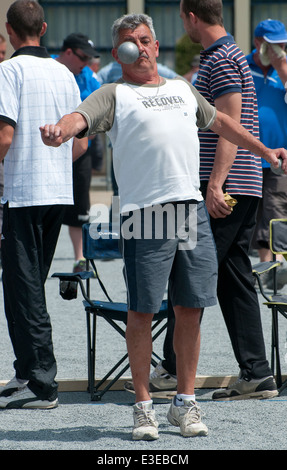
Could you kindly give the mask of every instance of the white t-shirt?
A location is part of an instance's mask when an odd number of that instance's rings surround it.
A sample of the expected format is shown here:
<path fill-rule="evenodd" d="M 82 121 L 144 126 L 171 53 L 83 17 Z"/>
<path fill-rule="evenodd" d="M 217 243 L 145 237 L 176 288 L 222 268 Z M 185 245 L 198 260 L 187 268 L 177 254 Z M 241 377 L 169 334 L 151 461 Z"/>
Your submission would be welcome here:
<path fill-rule="evenodd" d="M 41 47 L 26 47 L 21 49 L 10 59 L 1 63 L 0 68 L 0 120 L 6 122 L 14 127 L 14 134 L 12 143 L 4 160 L 4 194 L 1 202 L 9 202 L 9 207 L 16 207 L 59 204 L 73 204 L 72 171 L 72 140 L 57 148 L 49 147 L 42 143 L 39 127 L 47 123 L 55 123 L 65 114 L 72 112 L 81 102 L 78 86 L 73 75 L 66 67 L 49 57 L 45 49 Z"/>
<path fill-rule="evenodd" d="M 76 110 L 86 118 L 88 125 L 88 135 L 100 132 L 107 132 L 113 147 L 113 160 L 115 175 L 119 189 L 121 213 L 134 209 L 146 207 L 156 204 L 192 199 L 199 201 L 203 199 L 199 189 L 199 151 L 198 128 L 207 128 L 211 126 L 216 116 L 216 110 L 187 82 L 179 77 L 174 79 L 164 79 L 161 85 L 146 85 L 140 86 L 121 81 L 103 86 L 87 98 Z"/>

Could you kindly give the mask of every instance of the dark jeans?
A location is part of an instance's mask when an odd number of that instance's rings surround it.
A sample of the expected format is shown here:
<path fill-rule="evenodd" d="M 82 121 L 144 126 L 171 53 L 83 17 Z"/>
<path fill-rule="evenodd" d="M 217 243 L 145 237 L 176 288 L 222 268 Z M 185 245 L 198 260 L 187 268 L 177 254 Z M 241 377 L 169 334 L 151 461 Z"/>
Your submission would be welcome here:
<path fill-rule="evenodd" d="M 56 246 L 61 226 L 63 213 L 63 206 L 48 206 L 9 208 L 7 202 L 4 206 L 2 252 L 4 303 L 9 332 L 16 359 L 14 365 L 17 377 L 29 380 L 29 388 L 41 399 L 54 398 L 57 394 L 57 384 L 54 379 L 57 371 L 56 362 L 53 351 L 52 330 L 49 315 L 47 311 L 44 286 L 50 267 Z"/>
<path fill-rule="evenodd" d="M 216 245 L 219 265 L 217 294 L 222 313 L 226 324 L 236 359 L 243 375 L 252 378 L 261 378 L 272 374 L 266 356 L 261 320 L 259 303 L 252 276 L 252 270 L 248 253 L 255 225 L 257 209 L 259 200 L 255 197 L 243 196 L 236 196 L 238 202 L 231 215 L 224 219 L 211 219 L 211 226 Z M 169 323 L 164 345 L 164 354 L 163 367 L 170 373 L 176 376 L 176 360 L 172 344 L 173 340 L 174 316 L 171 306 L 169 312 Z M 205 196 L 205 188 L 201 188 L 204 196 Z"/>

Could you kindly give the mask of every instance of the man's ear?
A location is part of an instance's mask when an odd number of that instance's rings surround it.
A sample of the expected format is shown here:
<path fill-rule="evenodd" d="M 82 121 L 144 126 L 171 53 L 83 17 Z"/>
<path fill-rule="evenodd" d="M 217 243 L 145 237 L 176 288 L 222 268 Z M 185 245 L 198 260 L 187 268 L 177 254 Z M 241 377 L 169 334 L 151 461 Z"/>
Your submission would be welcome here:
<path fill-rule="evenodd" d="M 111 52 L 112 55 L 115 60 L 119 63 L 120 63 L 117 52 L 117 48 L 113 48 Z"/>
<path fill-rule="evenodd" d="M 189 12 L 188 15 L 190 22 L 193 24 L 197 22 L 198 18 L 193 12 Z"/>
<path fill-rule="evenodd" d="M 155 42 L 156 53 L 156 57 L 159 57 L 159 42 L 157 39 Z"/>
<path fill-rule="evenodd" d="M 8 22 L 5 23 L 7 34 L 10 36 L 12 34 L 13 30 L 11 26 Z"/>
<path fill-rule="evenodd" d="M 261 41 L 255 37 L 253 40 L 254 44 L 256 49 L 259 50 L 261 46 L 262 41 Z"/>
<path fill-rule="evenodd" d="M 42 28 L 40 33 L 40 37 L 41 37 L 46 33 L 47 29 L 47 23 L 45 22 L 43 22 Z"/>

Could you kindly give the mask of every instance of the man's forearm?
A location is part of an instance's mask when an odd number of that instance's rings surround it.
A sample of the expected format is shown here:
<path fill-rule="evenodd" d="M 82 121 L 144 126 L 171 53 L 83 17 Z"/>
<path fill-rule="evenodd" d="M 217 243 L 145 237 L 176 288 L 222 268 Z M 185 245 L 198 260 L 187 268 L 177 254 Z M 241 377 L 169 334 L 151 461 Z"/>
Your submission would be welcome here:
<path fill-rule="evenodd" d="M 81 114 L 76 112 L 69 114 L 65 115 L 59 120 L 57 124 L 47 124 L 40 127 L 41 135 L 43 142 L 47 145 L 56 147 L 76 136 L 86 128 L 87 128 L 87 123 L 85 119 Z"/>
<path fill-rule="evenodd" d="M 234 144 L 250 151 L 250 152 L 263 158 L 268 162 L 276 167 L 278 166 L 278 157 L 281 157 L 283 161 L 282 168 L 287 175 L 287 153 L 286 149 L 270 149 L 268 148 L 241 125 L 231 118 L 223 113 L 217 111 L 217 116 L 216 120 L 211 128 L 214 132 L 230 141 Z"/>
<path fill-rule="evenodd" d="M 213 131 L 226 139 L 230 142 L 236 145 L 246 149 L 255 154 L 265 158 L 267 149 L 263 143 L 262 143 L 249 132 L 241 125 L 232 119 L 224 113 L 217 112 L 217 118 L 212 128 Z"/>
<path fill-rule="evenodd" d="M 233 164 L 237 153 L 237 146 L 231 143 L 224 138 L 220 136 L 218 140 L 216 152 L 213 167 L 209 179 L 209 185 L 215 187 L 221 188 L 226 179 Z"/>
<path fill-rule="evenodd" d="M 70 113 L 72 114 L 64 115 L 57 124 L 61 129 L 61 131 L 63 142 L 65 142 L 76 136 L 83 130 L 87 127 L 87 125 L 86 121 L 81 114 L 77 113 Z"/>

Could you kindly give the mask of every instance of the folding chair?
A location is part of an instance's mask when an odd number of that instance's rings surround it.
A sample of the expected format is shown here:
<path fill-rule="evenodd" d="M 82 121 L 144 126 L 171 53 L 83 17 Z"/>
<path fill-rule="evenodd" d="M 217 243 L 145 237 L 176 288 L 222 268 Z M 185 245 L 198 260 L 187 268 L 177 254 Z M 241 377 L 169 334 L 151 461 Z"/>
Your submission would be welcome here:
<path fill-rule="evenodd" d="M 100 277 L 96 264 L 96 260 L 108 260 L 121 258 L 119 247 L 119 235 L 118 231 L 112 230 L 108 223 L 105 227 L 103 223 L 100 231 L 97 224 L 83 224 L 83 253 L 86 260 L 86 271 L 78 273 L 54 273 L 51 277 L 57 277 L 60 281 L 60 294 L 64 299 L 69 300 L 77 297 L 77 286 L 79 285 L 84 299 L 83 303 L 86 314 L 87 340 L 88 370 L 88 391 L 90 392 L 92 401 L 100 400 L 103 395 L 110 389 L 125 372 L 129 367 L 128 354 L 123 355 L 111 368 L 107 374 L 95 384 L 96 344 L 96 323 L 97 317 L 103 318 L 125 339 L 125 329 L 127 322 L 127 304 L 123 302 L 114 302 L 109 295 Z M 152 341 L 155 341 L 167 327 L 167 300 L 163 300 L 160 311 L 153 315 L 152 332 Z M 104 293 L 107 301 L 95 300 L 91 298 L 92 283 L 99 285 Z M 160 361 L 160 357 L 153 351 L 151 360 L 151 364 L 155 366 Z M 109 379 L 115 371 L 118 371 L 115 377 L 110 380 Z M 88 271 L 90 266 L 93 271 Z"/>
<path fill-rule="evenodd" d="M 287 261 L 287 219 L 272 219 L 270 222 L 270 248 L 273 254 L 273 261 L 260 263 L 253 266 L 253 274 L 257 279 L 260 291 L 265 300 L 264 304 L 270 309 L 272 314 L 271 347 L 271 369 L 274 374 L 276 363 L 276 380 L 278 389 L 280 394 L 287 386 L 287 380 L 282 384 L 281 361 L 280 362 L 279 340 L 278 313 L 282 314 L 287 320 L 287 294 L 277 294 L 277 269 L 280 265 L 280 261 L 276 261 L 276 255 L 283 255 Z M 270 295 L 266 292 L 259 276 L 269 271 L 272 272 L 273 280 L 273 293 Z"/>

